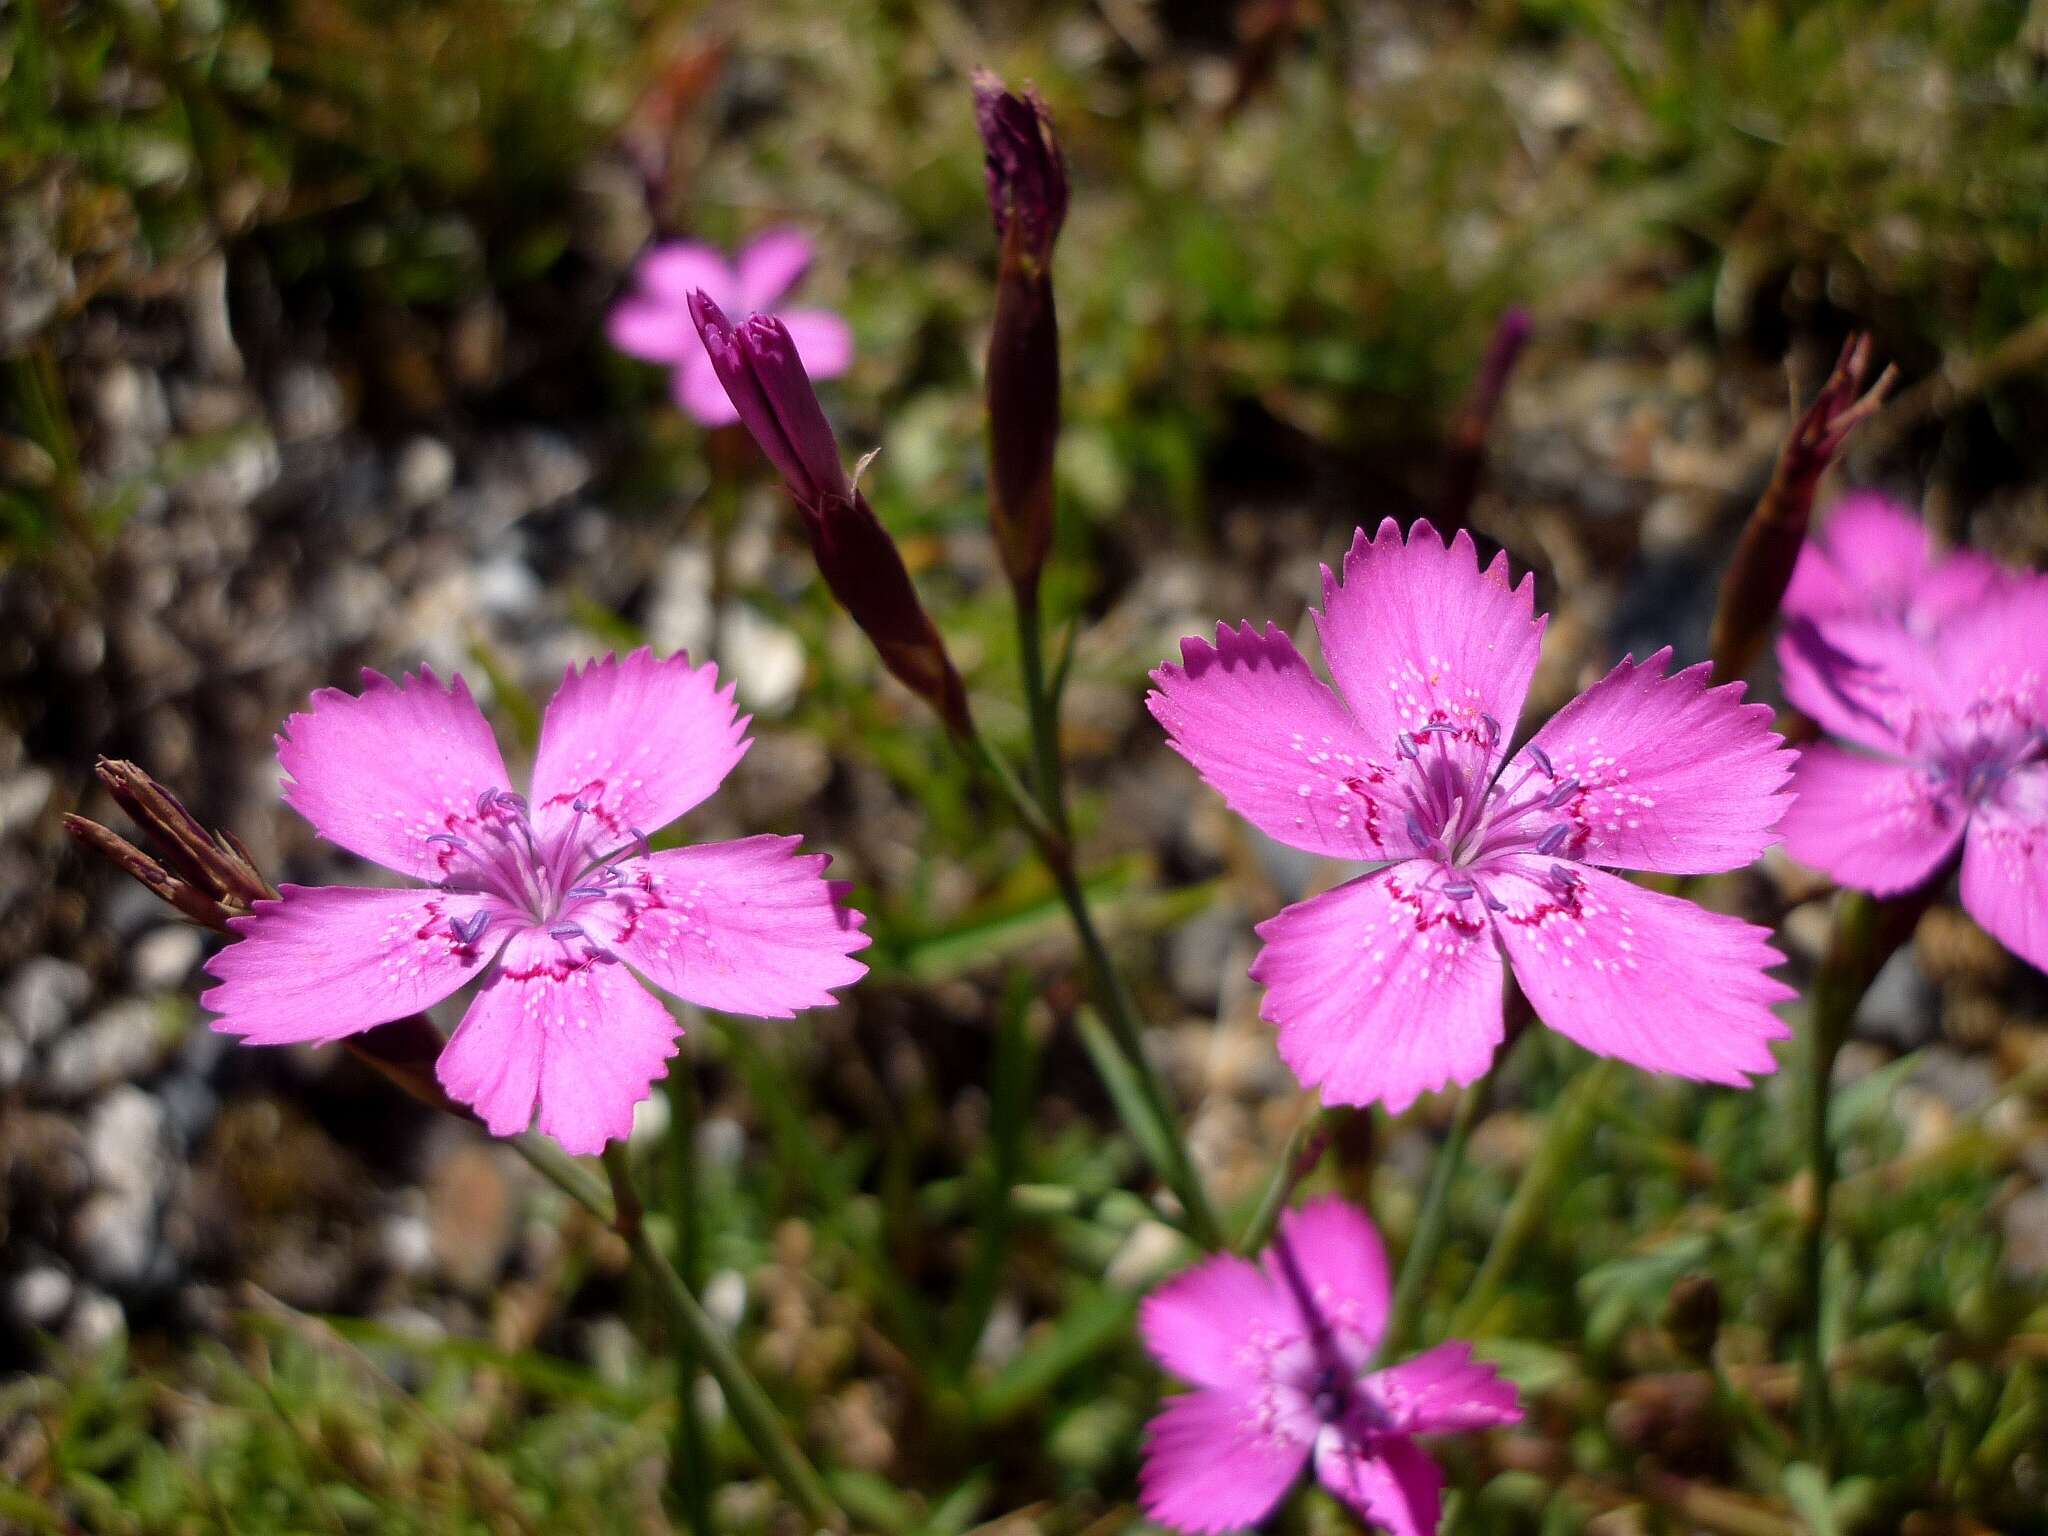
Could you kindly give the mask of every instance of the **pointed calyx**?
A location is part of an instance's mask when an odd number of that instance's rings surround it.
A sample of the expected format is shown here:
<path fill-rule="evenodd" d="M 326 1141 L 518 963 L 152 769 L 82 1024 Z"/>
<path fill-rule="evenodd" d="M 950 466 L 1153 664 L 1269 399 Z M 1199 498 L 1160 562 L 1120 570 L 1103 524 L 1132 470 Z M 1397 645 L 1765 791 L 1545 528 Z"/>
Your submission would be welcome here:
<path fill-rule="evenodd" d="M 230 918 L 247 914 L 255 902 L 276 896 L 254 867 L 244 847 L 232 834 L 209 832 L 173 794 L 132 761 L 101 759 L 95 768 L 99 780 L 157 851 L 152 855 L 105 827 L 75 814 L 65 816 L 65 828 L 81 846 L 122 868 L 164 901 L 198 923 L 228 933 Z"/>
<path fill-rule="evenodd" d="M 1068 189 L 1064 165 L 1044 104 L 1034 92 L 1011 94 L 993 74 L 983 70 L 974 77 L 977 122 L 985 145 L 988 194 L 995 228 L 1002 244 L 995 315 L 986 375 L 990 427 L 991 521 L 1006 573 L 1018 590 L 1034 592 L 1050 548 L 1053 526 L 1053 464 L 1060 421 L 1058 328 L 1051 276 L 1051 252 L 1067 213 Z"/>
<path fill-rule="evenodd" d="M 748 432 L 774 466 L 799 509 L 818 564 L 829 590 L 874 644 L 887 670 L 939 713 L 949 729 L 962 737 L 973 733 L 964 686 L 935 625 L 921 605 L 898 547 L 845 471 L 836 439 L 786 327 L 772 316 L 755 314 L 734 326 L 707 295 L 698 290 L 689 300 L 691 314 L 718 376 Z"/>
<path fill-rule="evenodd" d="M 1769 484 L 1750 517 L 1722 586 L 1712 634 L 1714 676 L 1725 681 L 1743 676 L 1763 646 L 1789 584 L 1805 539 L 1818 484 L 1840 455 L 1853 429 L 1877 413 L 1897 376 L 1890 365 L 1871 383 L 1872 341 L 1865 333 L 1851 335 L 1821 390 L 1795 423 L 1778 455 Z"/>
<path fill-rule="evenodd" d="M 258 901 L 275 901 L 277 893 L 257 869 L 243 843 L 230 831 L 208 831 L 171 791 L 136 763 L 101 758 L 95 769 L 100 782 L 136 825 L 155 852 L 147 852 L 105 826 L 73 813 L 65 817 L 66 830 L 83 849 L 115 865 L 191 920 L 232 936 L 232 920 L 247 916 Z M 468 1118 L 468 1111 L 448 1098 L 435 1077 L 435 1065 L 444 1043 L 441 1034 L 424 1015 L 416 1015 L 355 1034 L 340 1043 L 366 1065 L 427 1106 Z"/>

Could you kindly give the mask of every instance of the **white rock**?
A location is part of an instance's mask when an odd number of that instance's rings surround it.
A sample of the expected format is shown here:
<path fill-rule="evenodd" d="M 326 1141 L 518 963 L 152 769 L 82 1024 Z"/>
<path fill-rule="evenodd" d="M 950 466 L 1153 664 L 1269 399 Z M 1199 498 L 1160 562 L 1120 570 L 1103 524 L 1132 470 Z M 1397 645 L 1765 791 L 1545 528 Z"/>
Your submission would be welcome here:
<path fill-rule="evenodd" d="M 206 940 L 198 929 L 186 924 L 167 924 L 145 933 L 132 946 L 129 953 L 130 974 L 139 991 L 152 992 L 174 988 L 183 984 L 202 954 Z"/>

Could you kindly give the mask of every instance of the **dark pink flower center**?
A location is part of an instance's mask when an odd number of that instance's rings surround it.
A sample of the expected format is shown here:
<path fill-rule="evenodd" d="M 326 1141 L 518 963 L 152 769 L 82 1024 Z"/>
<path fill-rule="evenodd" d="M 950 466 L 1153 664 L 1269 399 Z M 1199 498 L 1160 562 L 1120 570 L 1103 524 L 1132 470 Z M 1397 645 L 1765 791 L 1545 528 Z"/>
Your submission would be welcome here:
<path fill-rule="evenodd" d="M 460 820 L 462 831 L 437 833 L 427 840 L 441 847 L 442 889 L 488 895 L 513 908 L 530 924 L 588 958 L 609 958 L 609 947 L 593 936 L 583 921 L 597 905 L 630 904 L 642 891 L 630 863 L 651 853 L 646 835 L 631 827 L 623 845 L 611 847 L 604 820 L 579 798 L 569 802 L 570 820 L 549 834 L 538 833 L 526 798 L 496 787 L 480 793 L 473 814 Z M 474 949 L 492 923 L 488 908 L 449 925 L 459 942 Z"/>

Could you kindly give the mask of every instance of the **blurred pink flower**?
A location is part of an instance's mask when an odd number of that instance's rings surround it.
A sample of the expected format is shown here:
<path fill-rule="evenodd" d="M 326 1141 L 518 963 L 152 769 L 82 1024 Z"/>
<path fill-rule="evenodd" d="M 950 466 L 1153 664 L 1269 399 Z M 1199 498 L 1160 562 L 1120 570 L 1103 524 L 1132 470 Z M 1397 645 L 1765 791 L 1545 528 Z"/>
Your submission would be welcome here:
<path fill-rule="evenodd" d="M 1406 1108 L 1419 1094 L 1483 1075 L 1503 1035 L 1503 953 L 1540 1019 L 1589 1050 L 1651 1070 L 1736 1085 L 1776 1067 L 1767 1043 L 1788 1033 L 1769 1008 L 1792 993 L 1764 971 L 1781 960 L 1764 929 L 1629 882 L 1598 866 L 1679 874 L 1737 869 L 1772 844 L 1794 756 L 1770 730 L 1771 709 L 1742 703 L 1741 683 L 1710 689 L 1705 664 L 1665 676 L 1669 653 L 1623 662 L 1553 717 L 1510 761 L 1506 751 L 1538 659 L 1543 621 L 1534 615 L 1532 579 L 1511 587 L 1504 553 L 1481 573 L 1469 535 L 1446 547 L 1432 525 L 1417 521 L 1406 540 L 1390 518 L 1372 539 L 1359 529 L 1339 580 L 1326 568 L 1318 632 L 1338 692 L 1318 679 L 1284 632 L 1219 626 L 1216 644 L 1185 639 L 1182 664 L 1159 667 L 1148 704 L 1179 750 L 1232 808 L 1274 839 L 1313 853 L 1383 866 L 1286 909 L 1257 929 L 1266 944 L 1252 968 L 1285 1060 L 1329 1102 Z"/>
<path fill-rule="evenodd" d="M 671 367 L 671 393 L 678 406 L 707 428 L 731 424 L 739 417 L 713 370 L 688 309 L 689 294 L 700 289 L 722 309 L 774 312 L 787 329 L 804 367 L 812 378 L 835 378 L 849 367 L 853 352 L 851 329 L 840 315 L 824 309 L 777 309 L 777 303 L 800 279 L 813 257 L 809 239 L 792 228 L 775 228 L 760 234 L 730 262 L 717 248 L 700 242 L 669 242 L 651 248 L 635 267 L 635 288 L 614 307 L 608 319 L 608 335 L 615 346 L 634 357 Z"/>
<path fill-rule="evenodd" d="M 1878 493 L 1858 492 L 1836 503 L 1822 529 L 1804 542 L 1781 608 L 1786 619 L 1817 621 L 1856 616 L 1892 620 L 1917 637 L 1927 638 L 1947 619 L 2009 587 L 2016 578 L 1988 557 L 1967 548 L 1939 553 L 1920 518 L 1904 506 Z"/>
<path fill-rule="evenodd" d="M 710 796 L 750 744 L 714 668 L 640 651 L 569 670 L 545 713 L 529 798 L 514 793 L 490 729 L 459 676 L 445 689 L 428 669 L 394 682 L 368 671 L 362 696 L 322 689 L 278 737 L 286 800 L 331 842 L 426 885 L 423 890 L 288 886 L 233 924 L 240 938 L 209 961 L 214 1028 L 260 1045 L 332 1041 L 428 1008 L 479 975 L 484 982 L 437 1062 L 440 1083 L 501 1136 L 538 1126 L 574 1154 L 594 1153 L 630 1131 L 633 1107 L 665 1071 L 680 1031 L 667 1008 L 634 977 L 707 1009 L 775 1018 L 827 1004 L 866 969 L 850 956 L 869 942 L 820 856 L 797 855 L 798 838 L 767 836 L 653 852 L 646 837 Z"/>
<path fill-rule="evenodd" d="M 1369 1522 L 1399 1536 L 1435 1532 L 1440 1518 L 1442 1474 L 1415 1438 L 1516 1423 L 1523 1418 L 1514 1388 L 1454 1340 L 1386 1369 L 1369 1370 L 1391 1305 L 1387 1263 L 1378 1234 L 1363 1214 L 1333 1196 L 1286 1214 L 1259 1265 L 1230 1254 L 1212 1257 L 1160 1287 L 1144 1303 L 1139 1326 L 1148 1348 L 1165 1368 L 1193 1383 L 1195 1390 L 1168 1400 L 1148 1430 L 1140 1499 L 1149 1518 L 1184 1532 L 1215 1533 L 1255 1526 L 1273 1509 L 1312 1458 L 1319 1481 Z"/>
<path fill-rule="evenodd" d="M 1932 559 L 1918 521 L 1894 507 L 1865 499 L 1844 507 L 1830 522 L 1825 544 L 1799 566 L 1801 600 L 1778 643 L 1781 678 L 1787 698 L 1825 730 L 1858 750 L 1826 742 L 1803 753 L 1793 785 L 1798 797 L 1783 823 L 1788 853 L 1844 885 L 1888 897 L 1933 879 L 1962 847 L 1962 903 L 1982 926 L 2023 959 L 2048 969 L 2048 617 L 2048 578 L 2009 571 L 1970 551 Z"/>

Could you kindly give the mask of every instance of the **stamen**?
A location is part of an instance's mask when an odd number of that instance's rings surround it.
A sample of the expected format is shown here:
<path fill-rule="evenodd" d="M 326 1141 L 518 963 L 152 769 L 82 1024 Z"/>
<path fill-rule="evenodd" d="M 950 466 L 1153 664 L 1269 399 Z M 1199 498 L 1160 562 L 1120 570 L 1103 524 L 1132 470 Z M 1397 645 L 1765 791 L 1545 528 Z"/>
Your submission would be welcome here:
<path fill-rule="evenodd" d="M 1505 913 L 1510 910 L 1508 906 L 1490 893 L 1484 893 L 1483 899 L 1488 909 L 1497 913 Z"/>
<path fill-rule="evenodd" d="M 1578 872 L 1565 865 L 1553 863 L 1550 867 L 1549 872 L 1552 879 L 1567 890 L 1575 888 L 1581 878 Z"/>
<path fill-rule="evenodd" d="M 589 936 L 581 925 L 571 922 L 552 924 L 547 930 L 548 934 L 558 940 L 564 941 L 574 938 L 579 938 L 589 942 Z"/>
<path fill-rule="evenodd" d="M 1498 743 L 1502 734 L 1499 722 L 1489 714 L 1482 713 L 1479 718 L 1486 735 L 1486 742 L 1489 749 Z"/>
<path fill-rule="evenodd" d="M 1397 753 L 1411 762 L 1420 760 L 1415 737 L 1404 730 L 1397 735 L 1396 742 Z"/>
<path fill-rule="evenodd" d="M 1561 782 L 1547 795 L 1541 803 L 1542 809 L 1555 810 L 1565 805 L 1580 789 L 1580 783 L 1575 777 Z"/>
<path fill-rule="evenodd" d="M 1568 840 L 1573 830 L 1570 824 L 1560 822 L 1549 828 L 1535 846 L 1535 850 L 1540 856 L 1548 857 L 1558 852 Z"/>
<path fill-rule="evenodd" d="M 627 829 L 634 841 L 634 845 L 637 849 L 641 857 L 651 859 L 652 853 L 651 844 L 647 835 L 637 827 L 629 825 Z"/>
<path fill-rule="evenodd" d="M 1525 749 L 1548 778 L 1557 779 L 1557 772 L 1546 751 L 1532 741 Z"/>
<path fill-rule="evenodd" d="M 479 910 L 468 919 L 450 919 L 450 927 L 454 935 L 464 947 L 474 948 L 491 923 L 493 915 L 489 910 Z"/>
<path fill-rule="evenodd" d="M 608 885 L 581 885 L 570 887 L 566 893 L 569 897 L 588 900 L 602 900 L 624 894 Z"/>
<path fill-rule="evenodd" d="M 1470 882 L 1459 881 L 1445 884 L 1438 888 L 1442 895 L 1456 901 L 1461 902 L 1474 896 L 1477 892 L 1477 887 Z"/>
<path fill-rule="evenodd" d="M 1449 722 L 1433 721 L 1415 730 L 1414 735 L 1418 737 L 1446 734 L 1456 734 L 1457 727 Z"/>
<path fill-rule="evenodd" d="M 429 835 L 423 840 L 428 843 L 437 843 L 444 844 L 458 851 L 469 851 L 469 844 L 464 838 L 444 832 Z"/>

